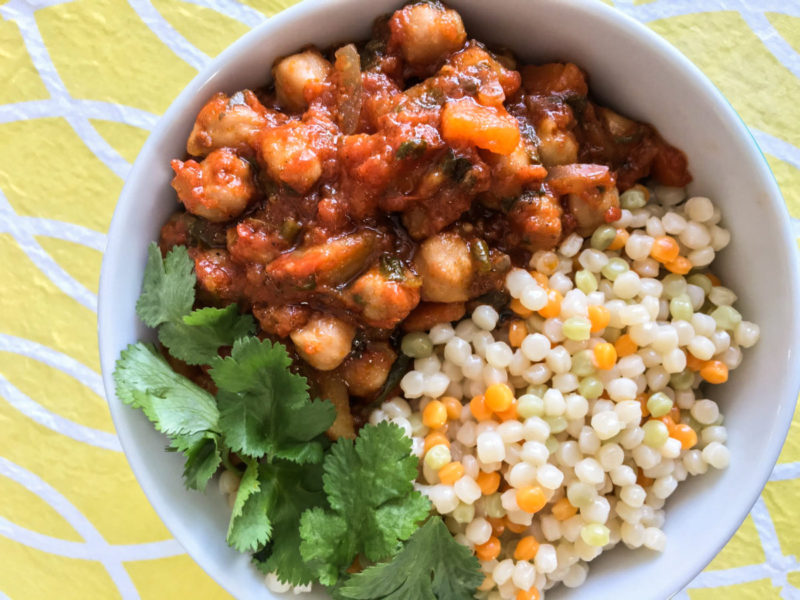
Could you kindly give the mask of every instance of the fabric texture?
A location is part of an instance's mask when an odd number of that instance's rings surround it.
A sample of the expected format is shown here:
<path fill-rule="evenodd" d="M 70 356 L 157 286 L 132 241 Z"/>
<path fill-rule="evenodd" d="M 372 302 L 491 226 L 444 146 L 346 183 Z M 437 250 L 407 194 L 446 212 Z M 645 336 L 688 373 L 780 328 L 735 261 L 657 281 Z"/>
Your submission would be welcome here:
<path fill-rule="evenodd" d="M 152 510 L 131 472 L 114 431 L 102 388 L 96 338 L 97 286 L 107 229 L 122 185 L 141 146 L 162 112 L 205 63 L 241 35 L 293 2 L 283 0 L 0 0 L 0 321 L 0 599 L 222 599 L 230 597 L 187 556 Z M 609 4 L 643 22 L 680 49 L 708 75 L 740 113 L 763 150 L 781 186 L 800 243 L 800 2 L 793 0 L 607 0 Z M 690 600 L 800 598 L 800 501 L 800 418 L 795 420 L 777 467 L 748 519 L 718 557 L 678 598 Z"/>

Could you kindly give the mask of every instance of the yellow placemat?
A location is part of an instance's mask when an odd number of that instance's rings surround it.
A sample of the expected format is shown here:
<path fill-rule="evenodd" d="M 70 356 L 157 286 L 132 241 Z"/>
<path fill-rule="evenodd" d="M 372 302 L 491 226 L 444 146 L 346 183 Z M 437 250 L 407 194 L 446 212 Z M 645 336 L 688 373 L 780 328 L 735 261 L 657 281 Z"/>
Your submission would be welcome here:
<path fill-rule="evenodd" d="M 156 119 L 203 64 L 246 31 L 293 2 L 287 0 L 29 0 L 0 0 L 0 600 L 80 599 L 215 599 L 229 598 L 174 542 L 143 496 L 121 452 L 103 396 L 95 333 L 97 284 L 106 231 L 123 181 Z M 648 24 L 690 57 L 719 86 L 753 131 L 780 183 L 792 218 L 800 218 L 800 4 L 795 0 L 616 0 L 615 7 Z M 800 419 L 796 419 L 771 481 L 736 536 L 705 571 L 679 597 L 694 600 L 800 598 L 800 501 Z M 793 219 L 796 233 L 800 237 L 800 221 Z"/>

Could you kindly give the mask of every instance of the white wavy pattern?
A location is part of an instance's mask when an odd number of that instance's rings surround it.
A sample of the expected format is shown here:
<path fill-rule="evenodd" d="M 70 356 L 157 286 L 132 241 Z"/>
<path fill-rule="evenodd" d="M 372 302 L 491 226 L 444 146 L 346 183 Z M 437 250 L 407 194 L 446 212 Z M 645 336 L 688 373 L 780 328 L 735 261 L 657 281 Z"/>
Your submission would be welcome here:
<path fill-rule="evenodd" d="M 22 33 L 27 51 L 48 91 L 50 99 L 0 105 L 0 123 L 27 119 L 64 117 L 86 145 L 113 173 L 124 179 L 132 166 L 96 132 L 89 119 L 111 120 L 151 131 L 158 116 L 129 106 L 71 98 L 55 68 L 34 19 L 35 10 L 72 0 L 11 0 L 0 8 L 0 16 L 16 23 Z M 43 535 L 0 518 L 0 534 L 31 548 L 61 556 L 96 561 L 102 564 L 125 600 L 140 597 L 122 563 L 128 561 L 159 559 L 184 552 L 174 539 L 150 544 L 112 545 L 107 543 L 88 519 L 53 487 L 34 474 L 0 456 L 0 475 L 18 482 L 47 503 L 76 530 L 84 542 L 71 542 Z M 800 18 L 800 1 L 784 0 L 660 0 L 636 7 L 631 0 L 616 0 L 616 7 L 643 22 L 689 14 L 736 9 L 770 52 L 796 76 L 800 78 L 800 56 L 777 32 L 763 13 L 777 12 Z M 0 189 L 0 233 L 10 234 L 40 271 L 64 293 L 91 310 L 96 310 L 96 297 L 55 262 L 36 241 L 35 236 L 47 236 L 79 244 L 103 252 L 106 242 L 105 235 L 70 223 L 17 215 Z M 795 556 L 783 556 L 770 514 L 761 498 L 751 512 L 767 560 L 761 564 L 700 574 L 687 588 L 712 588 L 769 578 L 784 599 L 800 598 L 800 592 L 788 583 L 786 574 L 800 568 Z M 72 439 L 111 451 L 121 451 L 117 437 L 112 434 L 90 428 L 50 412 L 17 389 L 0 375 L 0 397 L 35 422 Z M 99 375 L 75 359 L 32 341 L 0 334 L 0 351 L 15 352 L 58 369 L 77 380 L 102 397 L 104 393 Z M 209 58 L 176 31 L 148 0 L 127 0 L 139 17 L 172 52 L 199 71 Z M 188 3 L 212 9 L 252 28 L 266 19 L 263 14 L 235 0 L 183 0 Z M 800 169 L 800 149 L 785 141 L 755 129 L 752 133 L 765 152 Z M 800 478 L 800 463 L 777 465 L 770 480 L 776 481 Z M 796 232 L 800 237 L 800 221 L 793 219 Z M 689 599 L 685 590 L 675 598 Z M 0 591 L 0 600 L 8 597 Z"/>

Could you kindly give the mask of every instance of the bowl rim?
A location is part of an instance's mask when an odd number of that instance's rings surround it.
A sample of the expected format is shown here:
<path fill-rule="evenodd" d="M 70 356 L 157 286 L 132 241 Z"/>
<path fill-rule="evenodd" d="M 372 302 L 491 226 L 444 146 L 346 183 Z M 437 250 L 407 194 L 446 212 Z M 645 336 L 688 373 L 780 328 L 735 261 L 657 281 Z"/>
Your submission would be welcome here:
<path fill-rule="evenodd" d="M 107 244 L 102 261 L 98 298 L 98 338 L 102 377 L 109 409 L 126 458 L 143 492 L 165 526 L 186 551 L 216 583 L 231 594 L 235 594 L 217 569 L 208 569 L 195 557 L 200 555 L 200 545 L 168 518 L 173 508 L 158 493 L 145 465 L 136 458 L 137 453 L 131 451 L 138 442 L 119 424 L 125 422 L 123 411 L 130 409 L 117 399 L 112 375 L 117 353 L 103 333 L 114 319 L 114 308 L 109 301 L 112 278 L 109 273 L 126 249 L 122 242 L 126 219 L 136 208 L 131 192 L 135 182 L 145 174 L 144 157 L 153 152 L 164 138 L 167 125 L 183 114 L 186 104 L 192 100 L 207 81 L 234 59 L 254 46 L 272 30 L 291 25 L 295 20 L 324 6 L 349 0 L 302 0 L 260 23 L 208 62 L 172 102 L 160 118 L 140 151 L 120 193 L 107 234 Z M 558 0 L 564 4 L 576 8 L 599 20 L 625 24 L 637 40 L 677 66 L 692 83 L 699 85 L 714 103 L 737 137 L 743 138 L 748 151 L 748 161 L 764 181 L 769 203 L 781 217 L 781 226 L 778 235 L 781 244 L 789 253 L 788 294 L 800 300 L 800 267 L 786 205 L 774 176 L 761 149 L 741 117 L 721 92 L 700 69 L 675 47 L 646 26 L 624 12 L 596 0 Z M 773 471 L 789 430 L 800 391 L 800 368 L 787 373 L 787 383 L 784 387 L 793 394 L 779 403 L 778 429 L 779 433 L 765 449 L 761 470 L 755 479 L 760 485 L 748 494 L 736 519 L 719 539 L 719 543 L 699 560 L 676 565 L 677 584 L 669 592 L 670 597 L 684 588 L 706 567 L 734 535 L 760 496 Z M 786 335 L 790 339 L 788 362 L 797 364 L 800 356 L 800 316 L 795 314 Z M 451 6 L 458 9 L 459 0 L 450 0 Z"/>

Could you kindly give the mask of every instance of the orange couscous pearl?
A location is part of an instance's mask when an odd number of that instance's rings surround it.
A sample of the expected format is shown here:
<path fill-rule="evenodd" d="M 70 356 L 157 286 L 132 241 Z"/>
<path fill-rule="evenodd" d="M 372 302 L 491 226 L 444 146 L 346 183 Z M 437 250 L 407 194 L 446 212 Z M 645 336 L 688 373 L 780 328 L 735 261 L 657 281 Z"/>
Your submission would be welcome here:
<path fill-rule="evenodd" d="M 576 514 L 578 509 L 570 503 L 566 497 L 562 497 L 561 499 L 554 503 L 551 510 L 554 517 L 560 521 L 564 521 L 570 518 Z"/>
<path fill-rule="evenodd" d="M 488 472 L 481 471 L 478 475 L 476 481 L 483 495 L 490 495 L 496 492 L 499 488 L 501 480 L 500 474 L 497 472 Z"/>
<path fill-rule="evenodd" d="M 610 343 L 606 342 L 602 342 L 594 346 L 593 351 L 595 366 L 600 369 L 604 370 L 608 370 L 614 367 L 617 359 L 617 355 L 615 347 Z"/>
<path fill-rule="evenodd" d="M 540 543 L 532 536 L 525 536 L 518 541 L 513 556 L 516 561 L 529 561 L 534 559 L 539 548 Z"/>
<path fill-rule="evenodd" d="M 444 445 L 450 448 L 450 442 L 446 436 L 442 432 L 435 431 L 428 434 L 425 438 L 424 445 L 424 449 L 425 453 L 435 446 L 440 445 Z"/>
<path fill-rule="evenodd" d="M 670 437 L 677 439 L 681 443 L 681 447 L 683 450 L 687 450 L 695 446 L 698 440 L 696 432 L 687 424 L 679 423 L 670 432 Z"/>
<path fill-rule="evenodd" d="M 550 289 L 546 291 L 548 300 L 546 305 L 538 311 L 541 316 L 545 318 L 553 318 L 558 317 L 561 311 L 562 296 L 561 293 L 554 289 Z"/>
<path fill-rule="evenodd" d="M 533 315 L 533 311 L 527 309 L 517 298 L 513 298 L 510 304 L 510 309 L 516 314 L 521 317 L 525 318 L 529 317 Z"/>
<path fill-rule="evenodd" d="M 514 399 L 514 394 L 510 387 L 503 383 L 497 383 L 489 386 L 486 390 L 484 394 L 485 403 L 488 408 L 495 412 L 501 412 L 509 409 Z"/>
<path fill-rule="evenodd" d="M 702 378 L 706 381 L 713 384 L 720 384 L 726 382 L 728 378 L 728 367 L 723 362 L 716 360 L 710 360 L 703 365 L 699 371 Z"/>
<path fill-rule="evenodd" d="M 535 513 L 541 510 L 546 505 L 547 501 L 546 497 L 542 488 L 538 486 L 525 486 L 517 490 L 516 495 L 516 501 L 521 510 L 530 513 Z"/>
<path fill-rule="evenodd" d="M 520 347 L 528 333 L 527 327 L 524 321 L 520 320 L 515 320 L 510 323 L 508 337 L 509 335 L 509 342 L 512 347 Z"/>
<path fill-rule="evenodd" d="M 484 395 L 478 395 L 473 397 L 470 403 L 470 411 L 477 421 L 485 421 L 491 419 L 493 414 L 491 409 L 486 404 Z"/>
<path fill-rule="evenodd" d="M 464 476 L 465 469 L 462 463 L 456 461 L 449 463 L 437 471 L 440 482 L 445 485 L 452 485 Z"/>
<path fill-rule="evenodd" d="M 608 250 L 618 250 L 624 247 L 630 235 L 627 230 L 619 227 L 616 231 L 616 235 L 614 239 L 608 247 Z"/>
<path fill-rule="evenodd" d="M 610 312 L 605 306 L 599 305 L 591 305 L 588 309 L 588 315 L 591 325 L 591 332 L 595 333 L 600 331 L 607 327 L 610 321 Z"/>
<path fill-rule="evenodd" d="M 462 410 L 462 406 L 461 401 L 454 397 L 450 396 L 440 397 L 440 401 L 445 407 L 448 419 L 452 420 L 456 420 L 460 418 Z"/>
<path fill-rule="evenodd" d="M 615 349 L 618 357 L 622 358 L 623 357 L 629 356 L 637 352 L 638 346 L 633 340 L 630 335 L 626 333 L 620 336 L 614 344 Z"/>
<path fill-rule="evenodd" d="M 655 238 L 650 255 L 656 260 L 662 263 L 670 263 L 674 261 L 678 258 L 680 250 L 679 246 L 676 240 L 670 236 L 664 235 Z"/>
<path fill-rule="evenodd" d="M 668 262 L 664 264 L 665 268 L 672 273 L 682 275 L 689 273 L 693 266 L 690 260 L 686 257 L 678 256 L 675 260 Z"/>
<path fill-rule="evenodd" d="M 540 600 L 540 593 L 538 589 L 534 587 L 527 590 L 519 590 L 516 596 L 516 600 Z"/>
<path fill-rule="evenodd" d="M 438 400 L 433 400 L 428 403 L 423 411 L 422 420 L 424 425 L 432 429 L 438 429 L 442 427 L 446 424 L 448 415 L 444 404 Z"/>
<path fill-rule="evenodd" d="M 491 536 L 488 541 L 483 544 L 476 546 L 475 550 L 478 558 L 483 561 L 490 561 L 494 559 L 499 555 L 501 548 L 500 540 L 495 536 Z"/>

